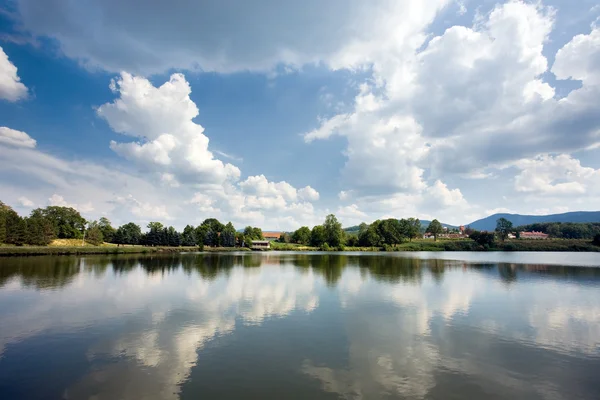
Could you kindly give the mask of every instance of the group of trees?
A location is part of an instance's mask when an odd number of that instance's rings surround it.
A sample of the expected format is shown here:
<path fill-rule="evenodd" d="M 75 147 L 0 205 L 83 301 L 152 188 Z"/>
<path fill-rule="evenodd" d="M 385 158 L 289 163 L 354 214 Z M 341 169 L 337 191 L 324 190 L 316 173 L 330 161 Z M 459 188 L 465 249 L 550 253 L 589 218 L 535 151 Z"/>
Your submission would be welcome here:
<path fill-rule="evenodd" d="M 294 243 L 324 248 L 330 247 L 337 248 L 344 246 L 357 247 L 380 247 L 386 245 L 390 245 L 399 244 L 403 242 L 420 236 L 421 227 L 420 220 L 413 218 L 399 220 L 395 219 L 378 220 L 370 224 L 364 223 L 360 225 L 357 233 L 347 233 L 342 229 L 342 225 L 333 214 L 327 216 L 325 222 L 312 228 L 304 226 L 295 231 L 289 237 L 289 241 Z M 288 240 L 283 234 L 281 240 Z"/>
<path fill-rule="evenodd" d="M 74 208 L 53 206 L 34 209 L 28 217 L 21 217 L 9 206 L 0 201 L 0 243 L 4 243 L 16 245 L 30 244 L 31 245 L 47 245 L 57 238 L 65 239 L 82 238 L 85 227 L 85 220 Z"/>
<path fill-rule="evenodd" d="M 170 246 L 174 247 L 183 246 L 193 246 L 232 247 L 249 245 L 252 240 L 260 240 L 264 239 L 261 228 L 247 226 L 243 232 L 237 232 L 232 223 L 223 224 L 215 218 L 208 218 L 196 227 L 188 224 L 181 233 L 171 226 L 166 228 L 161 222 L 151 222 L 147 225 L 148 231 L 142 234 L 141 228 L 134 223 L 128 223 L 118 228 L 115 233 L 112 242 L 117 244 L 121 244 L 155 246 Z"/>
<path fill-rule="evenodd" d="M 545 233 L 555 238 L 570 239 L 593 239 L 596 235 L 600 234 L 600 223 L 591 223 L 549 222 L 537 223 L 520 226 L 514 229 L 518 232 L 531 231 L 536 231 Z"/>
<path fill-rule="evenodd" d="M 34 209 L 28 217 L 22 217 L 9 206 L 0 201 L 0 243 L 19 245 L 29 244 L 42 246 L 50 244 L 54 239 L 80 239 L 95 245 L 106 242 L 123 245 L 172 246 L 215 246 L 231 247 L 249 245 L 252 240 L 264 240 L 262 229 L 249 226 L 242 232 L 237 232 L 231 222 L 224 224 L 213 218 L 206 219 L 197 227 L 187 225 L 181 233 L 171 226 L 167 227 L 159 222 L 150 222 L 147 226 L 148 232 L 143 232 L 140 226 L 132 222 L 123 225 L 115 229 L 107 218 L 103 217 L 96 221 L 87 222 L 75 208 L 54 206 Z"/>

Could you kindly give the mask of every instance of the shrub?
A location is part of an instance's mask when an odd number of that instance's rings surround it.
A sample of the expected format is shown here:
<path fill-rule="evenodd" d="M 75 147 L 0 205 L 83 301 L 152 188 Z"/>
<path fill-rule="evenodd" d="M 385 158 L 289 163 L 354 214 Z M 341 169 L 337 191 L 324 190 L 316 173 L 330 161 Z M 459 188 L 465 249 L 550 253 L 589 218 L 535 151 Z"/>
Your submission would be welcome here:
<path fill-rule="evenodd" d="M 331 251 L 331 248 L 328 243 L 325 243 L 319 248 L 323 251 Z"/>
<path fill-rule="evenodd" d="M 592 244 L 596 246 L 600 246 L 600 234 L 596 234 L 598 235 L 595 235 L 594 240 L 593 238 Z"/>

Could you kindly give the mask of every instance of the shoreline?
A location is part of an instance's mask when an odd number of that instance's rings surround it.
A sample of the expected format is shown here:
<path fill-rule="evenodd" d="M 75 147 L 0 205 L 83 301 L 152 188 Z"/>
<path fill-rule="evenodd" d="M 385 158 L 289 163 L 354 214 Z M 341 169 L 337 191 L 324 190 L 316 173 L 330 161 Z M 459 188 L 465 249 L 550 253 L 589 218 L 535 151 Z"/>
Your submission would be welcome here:
<path fill-rule="evenodd" d="M 435 242 L 426 241 L 408 242 L 395 246 L 377 247 L 348 247 L 324 249 L 314 247 L 280 243 L 273 243 L 269 250 L 260 250 L 268 252 L 272 251 L 294 253 L 325 251 L 332 252 L 437 252 L 445 251 L 450 252 L 462 251 L 467 252 L 600 252 L 600 246 L 594 246 L 588 240 L 570 239 L 552 239 L 550 240 L 517 240 L 498 243 L 493 247 L 485 248 L 478 245 L 472 241 L 442 240 Z M 229 247 L 218 247 L 214 248 L 206 247 L 202 250 L 195 246 L 191 247 L 184 247 L 106 246 L 0 246 L 0 257 L 38 256 L 57 255 L 107 255 L 130 254 L 176 254 L 192 252 L 204 253 L 221 252 L 251 252 L 249 248 Z"/>

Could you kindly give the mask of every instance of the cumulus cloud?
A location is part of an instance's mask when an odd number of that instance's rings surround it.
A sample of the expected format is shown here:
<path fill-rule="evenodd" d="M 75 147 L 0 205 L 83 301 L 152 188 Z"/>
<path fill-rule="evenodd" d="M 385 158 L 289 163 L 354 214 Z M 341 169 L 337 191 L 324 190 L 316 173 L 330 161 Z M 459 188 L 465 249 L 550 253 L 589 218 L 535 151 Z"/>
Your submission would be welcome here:
<path fill-rule="evenodd" d="M 520 172 L 515 178 L 515 190 L 521 192 L 550 195 L 572 195 L 576 194 L 581 195 L 592 192 L 597 192 L 600 187 L 600 170 L 582 166 L 579 160 L 565 154 L 555 156 L 543 155 L 533 159 L 526 159 L 519 161 L 516 165 Z"/>
<path fill-rule="evenodd" d="M 209 140 L 204 134 L 204 127 L 191 121 L 200 113 L 195 103 L 190 99 L 191 87 L 182 74 L 173 74 L 169 81 L 158 87 L 154 87 L 147 79 L 126 73 L 122 73 L 119 79 L 111 81 L 111 89 L 121 97 L 112 102 L 98 107 L 97 112 L 100 117 L 104 118 L 115 132 L 138 138 L 138 142 L 119 143 L 112 140 L 110 147 L 117 153 L 150 169 L 155 169 L 169 173 L 181 181 L 202 182 L 222 182 L 226 180 L 238 180 L 241 171 L 235 166 L 216 159 L 208 148 Z"/>
<path fill-rule="evenodd" d="M 495 6 L 487 15 L 478 15 L 472 27 L 452 26 L 440 35 L 433 38 L 420 49 L 404 47 L 388 53 L 386 59 L 373 59 L 373 82 L 362 85 L 355 98 L 353 110 L 319 121 L 319 126 L 304 136 L 307 143 L 337 135 L 344 137 L 348 143 L 343 154 L 348 158 L 342 172 L 343 188 L 340 197 L 351 191 L 358 197 L 371 198 L 378 193 L 384 196 L 436 196 L 443 207 L 466 208 L 467 204 L 460 190 L 447 188 L 442 180 L 449 176 L 480 178 L 490 177 L 492 168 L 505 168 L 520 160 L 549 152 L 567 152 L 596 146 L 600 141 L 600 114 L 597 100 L 600 96 L 598 52 L 598 27 L 589 34 L 577 36 L 557 53 L 552 72 L 560 79 L 577 79 L 583 82 L 583 88 L 574 90 L 563 98 L 558 98 L 553 87 L 543 77 L 549 70 L 548 62 L 543 52 L 555 24 L 556 10 L 539 2 L 533 3 L 513 0 Z M 421 212 L 426 211 L 428 201 L 422 201 Z"/>
<path fill-rule="evenodd" d="M 0 145 L 8 145 L 13 147 L 32 148 L 36 147 L 36 140 L 30 137 L 27 133 L 6 127 L 0 127 Z"/>
<path fill-rule="evenodd" d="M 9 60 L 8 56 L 0 46 L 0 98 L 8 101 L 13 102 L 26 98 L 28 93 L 27 87 L 21 82 L 17 72 L 17 67 Z"/>

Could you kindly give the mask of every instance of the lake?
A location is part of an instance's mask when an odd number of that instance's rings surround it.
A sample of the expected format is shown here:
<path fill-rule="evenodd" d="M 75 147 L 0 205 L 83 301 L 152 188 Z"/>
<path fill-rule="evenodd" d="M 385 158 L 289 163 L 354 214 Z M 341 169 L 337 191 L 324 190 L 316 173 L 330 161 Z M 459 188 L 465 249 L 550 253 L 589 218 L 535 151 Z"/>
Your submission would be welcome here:
<path fill-rule="evenodd" d="M 342 253 L 270 253 L 0 258 L 0 399 L 306 399 L 600 399 L 600 253 L 390 253 L 374 254 Z"/>

